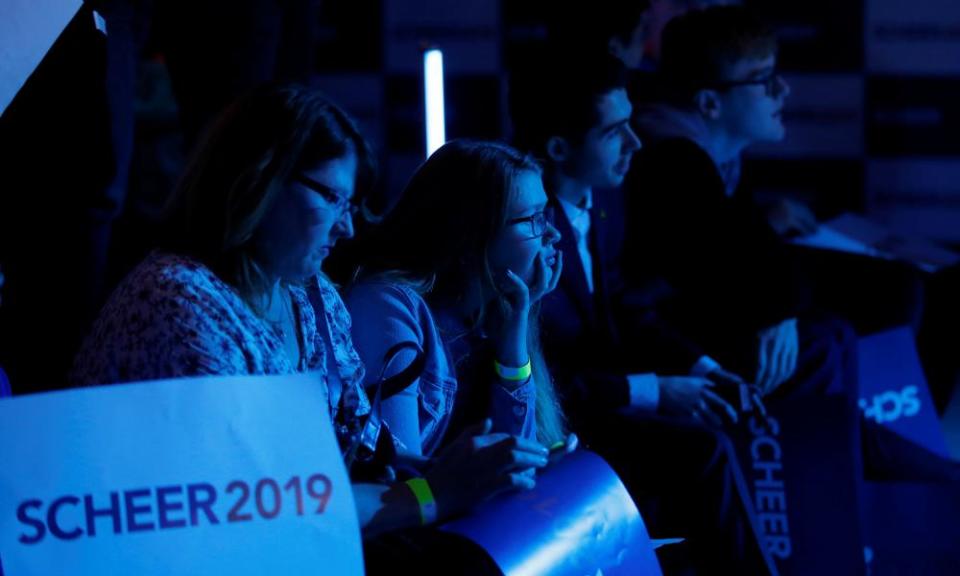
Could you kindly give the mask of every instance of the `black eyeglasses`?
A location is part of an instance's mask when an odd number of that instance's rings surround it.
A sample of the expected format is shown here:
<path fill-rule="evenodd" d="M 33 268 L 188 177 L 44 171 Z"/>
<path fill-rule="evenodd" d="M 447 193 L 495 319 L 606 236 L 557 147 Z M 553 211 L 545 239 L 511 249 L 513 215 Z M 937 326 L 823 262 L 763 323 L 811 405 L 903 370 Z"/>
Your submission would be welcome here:
<path fill-rule="evenodd" d="M 357 214 L 359 210 L 359 206 L 355 201 L 340 194 L 330 187 L 304 175 L 299 175 L 294 178 L 295 182 L 317 193 L 327 201 L 337 213 L 342 215 L 348 212 L 353 216 Z"/>
<path fill-rule="evenodd" d="M 551 206 L 543 210 L 526 217 L 510 219 L 506 221 L 506 225 L 511 225 L 526 224 L 528 231 L 528 237 L 532 239 L 541 237 L 545 235 L 548 228 L 548 224 L 552 225 L 554 221 L 554 210 Z"/>
<path fill-rule="evenodd" d="M 741 80 L 719 81 L 712 84 L 708 87 L 720 90 L 725 90 L 741 86 L 746 86 L 759 85 L 764 87 L 765 91 L 768 96 L 773 96 L 779 93 L 782 89 L 782 76 L 775 70 L 758 78 Z"/>

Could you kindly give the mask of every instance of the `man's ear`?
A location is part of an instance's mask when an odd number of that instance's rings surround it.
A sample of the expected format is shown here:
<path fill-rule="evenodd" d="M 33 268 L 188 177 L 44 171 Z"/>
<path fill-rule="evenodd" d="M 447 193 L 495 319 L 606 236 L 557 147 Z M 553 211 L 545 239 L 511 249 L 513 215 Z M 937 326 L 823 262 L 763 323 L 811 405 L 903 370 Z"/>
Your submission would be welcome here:
<path fill-rule="evenodd" d="M 697 111 L 704 117 L 708 119 L 715 120 L 719 118 L 722 108 L 719 95 L 715 90 L 708 89 L 704 89 L 698 91 L 694 97 L 694 105 Z"/>
<path fill-rule="evenodd" d="M 548 139 L 546 143 L 545 150 L 547 155 L 552 162 L 559 163 L 566 161 L 570 154 L 570 145 L 564 137 L 554 136 Z"/>

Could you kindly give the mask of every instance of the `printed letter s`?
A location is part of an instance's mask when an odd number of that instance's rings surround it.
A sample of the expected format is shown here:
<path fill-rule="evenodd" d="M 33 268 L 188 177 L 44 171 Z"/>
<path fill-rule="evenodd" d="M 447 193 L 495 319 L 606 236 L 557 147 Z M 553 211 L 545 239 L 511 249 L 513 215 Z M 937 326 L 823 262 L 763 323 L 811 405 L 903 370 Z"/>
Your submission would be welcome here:
<path fill-rule="evenodd" d="M 39 500 L 28 500 L 21 503 L 17 509 L 17 517 L 20 522 L 34 528 L 36 532 L 32 537 L 26 534 L 21 534 L 18 539 L 21 543 L 30 545 L 38 543 L 44 538 L 46 530 L 44 522 L 38 519 L 29 517 L 27 514 L 28 509 L 33 508 L 38 510 L 42 507 L 43 502 Z"/>

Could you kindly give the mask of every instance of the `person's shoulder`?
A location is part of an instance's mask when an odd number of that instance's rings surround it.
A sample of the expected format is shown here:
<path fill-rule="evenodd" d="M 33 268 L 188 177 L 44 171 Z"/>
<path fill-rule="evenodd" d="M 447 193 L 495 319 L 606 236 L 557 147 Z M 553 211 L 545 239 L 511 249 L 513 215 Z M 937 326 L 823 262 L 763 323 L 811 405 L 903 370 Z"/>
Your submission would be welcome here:
<path fill-rule="evenodd" d="M 208 267 L 194 259 L 176 254 L 156 252 L 146 258 L 127 278 L 118 292 L 122 300 L 135 302 L 143 312 L 152 308 L 152 315 L 163 315 L 172 319 L 176 317 L 227 313 L 244 307 L 238 293 L 220 278 Z"/>
<path fill-rule="evenodd" d="M 691 139 L 684 137 L 669 137 L 648 143 L 638 152 L 629 175 L 626 189 L 643 191 L 645 196 L 660 197 L 662 192 L 672 199 L 677 200 L 682 195 L 677 192 L 693 192 L 718 185 L 719 177 L 716 168 L 707 152 Z"/>
<path fill-rule="evenodd" d="M 234 373 L 233 359 L 229 352 L 236 350 L 228 344 L 238 341 L 238 330 L 244 330 L 242 305 L 238 296 L 225 294 L 228 290 L 206 267 L 191 259 L 167 253 L 153 253 L 138 265 L 117 288 L 100 313 L 75 362 L 71 380 L 77 384 L 93 384 L 194 375 L 202 373 Z"/>
<path fill-rule="evenodd" d="M 427 303 L 416 288 L 408 282 L 389 277 L 378 277 L 363 280 L 351 287 L 345 295 L 346 302 L 352 316 L 355 330 L 359 332 L 368 332 L 372 330 L 411 333 L 416 334 L 417 339 L 422 339 L 425 334 L 436 330 L 436 323 Z"/>
<path fill-rule="evenodd" d="M 346 300 L 351 307 L 356 304 L 391 306 L 398 306 L 410 310 L 414 310 L 427 306 L 422 296 L 411 284 L 399 279 L 379 276 L 362 280 L 352 285 L 346 293 Z"/>
<path fill-rule="evenodd" d="M 645 160 L 651 164 L 661 166 L 673 164 L 681 161 L 686 162 L 694 161 L 711 163 L 709 156 L 701 146 L 689 138 L 680 136 L 673 136 L 665 138 L 652 139 L 648 142 L 644 141 L 643 147 L 637 155 L 641 161 Z"/>
<path fill-rule="evenodd" d="M 153 252 L 133 270 L 126 280 L 124 284 L 136 286 L 142 289 L 153 289 L 171 294 L 189 291 L 212 289 L 218 282 L 213 272 L 201 263 L 191 258 L 170 253 Z"/>
<path fill-rule="evenodd" d="M 192 287 L 207 289 L 223 289 L 224 283 L 210 268 L 198 261 L 187 256 L 165 253 L 157 253 L 155 257 L 155 264 L 158 277 L 164 281 L 175 286 Z"/>

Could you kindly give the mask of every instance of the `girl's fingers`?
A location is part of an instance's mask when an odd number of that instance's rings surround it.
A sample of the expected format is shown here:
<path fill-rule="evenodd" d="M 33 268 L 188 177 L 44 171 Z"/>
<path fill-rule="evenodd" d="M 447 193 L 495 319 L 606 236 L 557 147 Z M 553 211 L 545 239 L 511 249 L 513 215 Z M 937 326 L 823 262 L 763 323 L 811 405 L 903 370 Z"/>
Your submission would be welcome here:
<path fill-rule="evenodd" d="M 537 294 L 541 294 L 548 284 L 550 277 L 549 272 L 550 268 L 546 265 L 546 259 L 541 251 L 537 256 L 534 263 L 535 269 L 534 278 L 532 283 L 535 289 Z"/>
<path fill-rule="evenodd" d="M 524 304 L 524 300 L 529 298 L 529 290 L 526 284 L 520 276 L 508 269 L 506 273 L 506 279 L 504 283 L 503 293 L 512 304 Z"/>
<path fill-rule="evenodd" d="M 555 263 L 552 268 L 552 275 L 546 292 L 548 293 L 553 291 L 557 287 L 562 273 L 563 263 L 563 255 L 562 251 L 557 251 Z"/>

